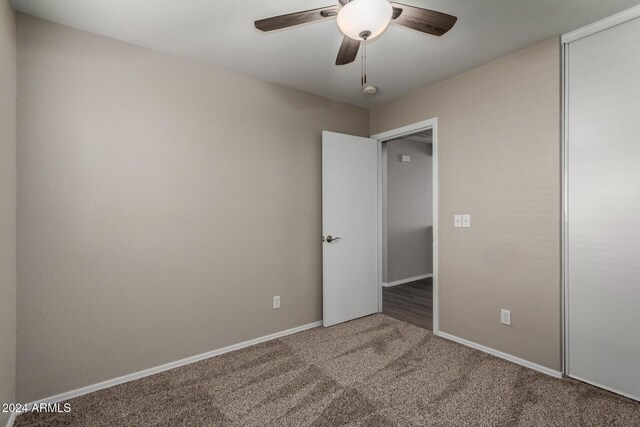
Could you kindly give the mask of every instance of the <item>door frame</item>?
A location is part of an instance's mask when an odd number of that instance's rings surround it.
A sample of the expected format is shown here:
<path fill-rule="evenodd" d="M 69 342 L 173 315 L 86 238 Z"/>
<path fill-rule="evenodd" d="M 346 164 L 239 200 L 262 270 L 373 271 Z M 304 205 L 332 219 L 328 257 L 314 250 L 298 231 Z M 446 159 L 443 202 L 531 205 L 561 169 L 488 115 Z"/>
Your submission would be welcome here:
<path fill-rule="evenodd" d="M 383 228 L 382 217 L 383 174 L 382 155 L 382 147 L 384 142 L 401 137 L 428 130 L 432 130 L 433 137 L 432 148 L 432 159 L 433 164 L 432 173 L 432 183 L 433 191 L 432 195 L 433 223 L 433 244 L 432 248 L 433 260 L 433 333 L 437 335 L 439 332 L 439 300 L 438 283 L 439 279 L 438 270 L 438 207 L 439 203 L 438 192 L 438 119 L 436 117 L 419 122 L 373 135 L 370 138 L 377 140 L 378 162 L 378 283 L 378 311 L 382 313 L 382 292 L 383 286 L 382 267 L 383 263 L 382 250 L 382 232 Z"/>

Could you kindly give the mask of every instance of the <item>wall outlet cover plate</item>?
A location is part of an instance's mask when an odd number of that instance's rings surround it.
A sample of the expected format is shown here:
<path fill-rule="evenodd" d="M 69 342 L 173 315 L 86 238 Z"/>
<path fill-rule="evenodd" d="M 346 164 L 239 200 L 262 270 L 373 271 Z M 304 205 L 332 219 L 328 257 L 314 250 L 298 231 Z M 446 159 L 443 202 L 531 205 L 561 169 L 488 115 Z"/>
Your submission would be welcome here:
<path fill-rule="evenodd" d="M 502 309 L 501 310 L 501 323 L 507 325 L 511 325 L 510 318 L 510 310 Z"/>

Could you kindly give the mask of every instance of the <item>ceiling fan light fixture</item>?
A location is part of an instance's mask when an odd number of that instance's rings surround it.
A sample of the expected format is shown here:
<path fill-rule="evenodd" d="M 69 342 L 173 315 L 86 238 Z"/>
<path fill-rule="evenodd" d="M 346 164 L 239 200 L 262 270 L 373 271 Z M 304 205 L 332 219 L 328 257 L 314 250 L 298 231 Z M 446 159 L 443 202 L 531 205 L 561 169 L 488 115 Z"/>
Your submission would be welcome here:
<path fill-rule="evenodd" d="M 367 38 L 369 40 L 373 39 L 383 33 L 389 24 L 391 20 L 393 12 L 393 8 L 387 0 L 352 0 L 343 7 L 338 14 L 337 19 L 337 24 L 344 35 L 354 40 L 363 40 L 362 34 L 370 33 Z"/>

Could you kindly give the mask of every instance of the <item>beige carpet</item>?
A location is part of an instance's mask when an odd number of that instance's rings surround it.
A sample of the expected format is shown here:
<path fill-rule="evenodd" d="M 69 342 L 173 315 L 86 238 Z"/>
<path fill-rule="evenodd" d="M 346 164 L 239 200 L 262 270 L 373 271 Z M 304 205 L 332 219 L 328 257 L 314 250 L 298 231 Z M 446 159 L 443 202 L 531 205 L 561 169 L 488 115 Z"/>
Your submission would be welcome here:
<path fill-rule="evenodd" d="M 435 336 L 428 331 L 382 315 L 375 315 L 326 329 L 318 328 L 234 352 L 70 400 L 73 411 L 69 414 L 23 414 L 17 418 L 16 426 L 50 426 L 63 425 L 96 426 L 178 425 L 270 426 L 274 425 L 315 426 L 640 426 L 640 404 L 573 380 L 553 378 Z"/>

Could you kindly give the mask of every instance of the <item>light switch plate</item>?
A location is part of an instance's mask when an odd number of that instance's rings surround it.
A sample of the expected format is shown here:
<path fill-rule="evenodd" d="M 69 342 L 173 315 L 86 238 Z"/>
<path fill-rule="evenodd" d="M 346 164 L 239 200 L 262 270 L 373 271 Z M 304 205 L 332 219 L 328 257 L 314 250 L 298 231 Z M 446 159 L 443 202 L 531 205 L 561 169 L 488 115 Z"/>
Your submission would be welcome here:
<path fill-rule="evenodd" d="M 462 227 L 462 215 L 454 215 L 454 227 L 458 228 Z"/>
<path fill-rule="evenodd" d="M 465 228 L 470 228 L 471 226 L 471 219 L 469 214 L 466 214 L 462 215 L 462 227 Z"/>
<path fill-rule="evenodd" d="M 400 155 L 400 160 L 401 162 L 405 162 L 407 163 L 411 161 L 411 157 L 408 155 Z"/>
<path fill-rule="evenodd" d="M 273 309 L 279 309 L 280 307 L 280 296 L 274 296 L 273 299 Z"/>

